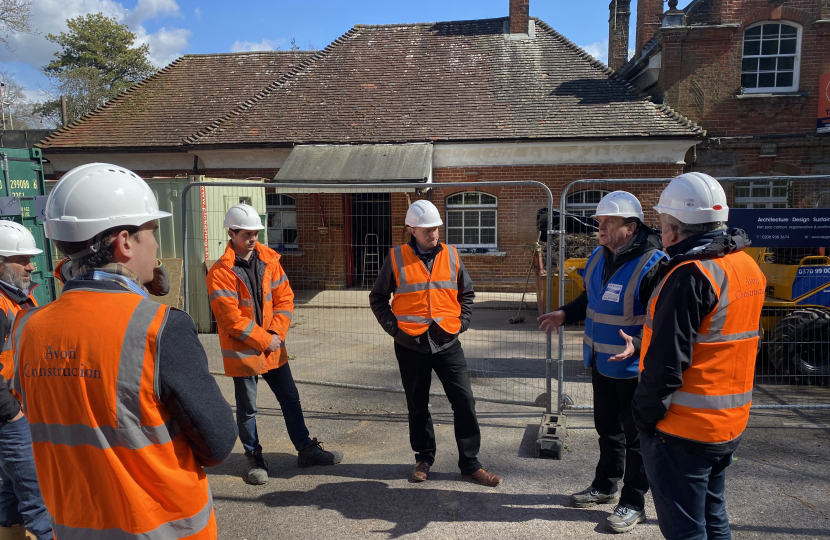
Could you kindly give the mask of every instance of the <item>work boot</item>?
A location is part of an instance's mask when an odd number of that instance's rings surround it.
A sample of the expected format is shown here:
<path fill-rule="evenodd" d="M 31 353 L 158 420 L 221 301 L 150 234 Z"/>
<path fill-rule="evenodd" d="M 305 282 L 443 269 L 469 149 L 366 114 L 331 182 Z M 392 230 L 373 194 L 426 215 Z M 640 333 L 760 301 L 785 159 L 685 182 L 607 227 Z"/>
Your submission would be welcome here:
<path fill-rule="evenodd" d="M 494 474 L 489 472 L 482 468 L 481 468 L 476 471 L 470 475 L 464 475 L 467 477 L 487 487 L 496 487 L 502 482 L 502 478 Z"/>
<path fill-rule="evenodd" d="M 309 445 L 299 451 L 297 465 L 301 468 L 311 467 L 315 465 L 332 465 L 340 463 L 343 457 L 342 451 L 334 451 L 330 452 L 324 450 L 321 443 L 315 437 Z"/>
<path fill-rule="evenodd" d="M 598 504 L 615 503 L 619 500 L 619 492 L 617 491 L 610 494 L 601 493 L 592 486 L 580 492 L 575 493 L 571 495 L 571 501 L 574 506 L 578 508 L 586 508 L 594 506 Z"/>
<path fill-rule="evenodd" d="M 411 475 L 411 480 L 418 482 L 422 482 L 427 480 L 430 468 L 430 464 L 424 462 L 418 461 Z"/>
<path fill-rule="evenodd" d="M 633 529 L 637 524 L 646 520 L 645 514 L 644 510 L 636 510 L 623 504 L 618 504 L 615 508 L 614 512 L 606 519 L 606 524 L 607 528 L 614 532 L 619 533 L 627 532 Z"/>
<path fill-rule="evenodd" d="M 249 467 L 247 475 L 247 480 L 250 484 L 257 485 L 261 485 L 266 483 L 268 478 L 268 464 L 263 458 L 261 450 L 255 450 L 252 454 L 247 456 Z"/>

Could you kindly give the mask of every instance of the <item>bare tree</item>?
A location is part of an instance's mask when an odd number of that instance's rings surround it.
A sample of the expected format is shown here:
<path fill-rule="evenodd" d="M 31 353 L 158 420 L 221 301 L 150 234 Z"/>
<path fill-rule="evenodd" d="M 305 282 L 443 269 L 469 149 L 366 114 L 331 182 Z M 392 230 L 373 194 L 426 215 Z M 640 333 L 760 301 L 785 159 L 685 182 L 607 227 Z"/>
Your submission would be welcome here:
<path fill-rule="evenodd" d="M 31 14 L 30 7 L 35 0 L 0 0 L 0 41 L 8 50 L 12 50 L 9 43 L 13 33 L 33 33 L 31 25 Z"/>
<path fill-rule="evenodd" d="M 2 105 L 3 121 L 0 126 L 9 129 L 27 129 L 50 128 L 54 127 L 54 121 L 43 117 L 35 112 L 36 104 L 29 101 L 26 96 L 25 89 L 14 77 L 11 73 L 0 68 L 0 83 L 2 83 Z"/>

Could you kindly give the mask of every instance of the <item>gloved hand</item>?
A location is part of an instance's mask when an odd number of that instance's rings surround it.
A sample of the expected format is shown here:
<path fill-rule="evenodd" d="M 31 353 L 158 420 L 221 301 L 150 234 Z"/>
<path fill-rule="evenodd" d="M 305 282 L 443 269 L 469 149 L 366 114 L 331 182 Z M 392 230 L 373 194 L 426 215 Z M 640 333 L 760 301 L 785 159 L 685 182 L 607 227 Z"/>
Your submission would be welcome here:
<path fill-rule="evenodd" d="M 169 280 L 165 269 L 160 259 L 158 260 L 158 264 L 156 268 L 154 268 L 153 275 L 153 280 L 145 285 L 145 286 L 150 294 L 156 296 L 166 296 L 169 292 Z"/>

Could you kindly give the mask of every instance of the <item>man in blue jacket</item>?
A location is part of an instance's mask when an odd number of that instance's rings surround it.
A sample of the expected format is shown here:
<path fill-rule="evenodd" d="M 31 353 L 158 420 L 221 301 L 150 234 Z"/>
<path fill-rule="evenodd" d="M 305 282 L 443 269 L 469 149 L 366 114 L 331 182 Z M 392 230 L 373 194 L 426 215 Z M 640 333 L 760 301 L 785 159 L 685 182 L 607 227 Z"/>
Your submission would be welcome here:
<path fill-rule="evenodd" d="M 602 198 L 594 216 L 599 222 L 599 246 L 588 259 L 583 274 L 584 291 L 578 298 L 553 312 L 539 317 L 541 330 L 558 332 L 559 326 L 585 321 L 583 344 L 584 365 L 591 368 L 595 427 L 599 436 L 600 456 L 592 485 L 570 497 L 575 507 L 583 508 L 620 501 L 606 521 L 606 527 L 615 532 L 627 532 L 645 519 L 644 498 L 649 486 L 643 465 L 638 432 L 632 417 L 631 404 L 636 387 L 639 368 L 639 339 L 646 314 L 646 305 L 656 284 L 660 263 L 665 257 L 661 250 L 660 236 L 643 223 L 642 207 L 636 197 L 626 191 L 615 191 Z M 623 489 L 618 492 L 618 482 L 623 479 Z"/>

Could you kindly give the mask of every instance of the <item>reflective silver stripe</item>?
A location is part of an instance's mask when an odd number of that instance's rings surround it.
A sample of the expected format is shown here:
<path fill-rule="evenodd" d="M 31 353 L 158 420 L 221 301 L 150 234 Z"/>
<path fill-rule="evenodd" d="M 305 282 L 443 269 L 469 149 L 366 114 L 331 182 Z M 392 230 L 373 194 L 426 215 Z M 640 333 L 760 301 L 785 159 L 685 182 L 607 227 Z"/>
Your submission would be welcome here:
<path fill-rule="evenodd" d="M 759 338 L 759 330 L 754 330 L 733 334 L 699 334 L 694 341 L 697 343 L 706 343 L 729 342 L 747 339 Z"/>
<path fill-rule="evenodd" d="M 154 369 L 154 393 L 157 399 L 161 400 L 161 394 L 159 372 L 159 368 L 160 364 L 159 360 L 161 357 L 161 350 L 162 334 L 166 326 L 171 309 L 166 309 L 164 313 L 164 317 L 156 336 L 156 353 L 155 357 L 156 359 Z"/>
<path fill-rule="evenodd" d="M 626 345 L 614 345 L 601 343 L 597 343 L 587 336 L 583 334 L 583 342 L 594 350 L 594 351 L 613 355 L 620 354 L 624 352 L 626 348 Z"/>
<path fill-rule="evenodd" d="M 699 262 L 701 266 L 710 272 L 714 278 L 715 282 L 713 285 L 717 285 L 720 290 L 718 303 L 712 315 L 709 331 L 709 335 L 721 334 L 726 321 L 728 306 L 730 302 L 729 295 L 729 286 L 728 277 L 724 270 L 718 264 L 711 260 L 704 260 Z"/>
<path fill-rule="evenodd" d="M 457 281 L 432 281 L 428 283 L 430 289 L 446 289 L 457 290 Z"/>
<path fill-rule="evenodd" d="M 394 293 L 398 295 L 402 294 L 422 291 L 430 288 L 430 282 L 422 282 L 420 283 L 410 284 L 404 285 L 400 285 L 395 289 Z"/>
<path fill-rule="evenodd" d="M 267 302 L 271 301 L 272 299 L 272 294 L 273 293 L 269 292 L 265 295 L 264 301 Z"/>
<path fill-rule="evenodd" d="M 430 324 L 432 321 L 432 319 L 423 317 L 406 315 L 396 315 L 396 318 L 398 321 L 405 322 L 423 324 Z"/>
<path fill-rule="evenodd" d="M 404 246 L 398 246 L 392 250 L 396 266 L 397 266 L 399 284 L 398 289 L 407 286 L 407 283 L 404 265 L 403 263 L 402 248 Z M 403 292 L 413 292 L 411 291 L 400 291 Z M 396 289 L 396 294 L 399 291 Z"/>
<path fill-rule="evenodd" d="M 623 300 L 623 312 L 625 317 L 635 318 L 634 314 L 635 294 L 639 291 L 640 275 L 646 265 L 657 250 L 650 250 L 643 254 L 630 279 L 627 285 L 625 294 Z M 643 324 L 643 322 L 636 322 L 628 324 Z M 639 315 L 637 318 L 641 318 Z"/>
<path fill-rule="evenodd" d="M 457 282 L 456 269 L 456 258 L 457 254 L 455 250 L 452 246 L 447 246 L 448 258 L 449 256 L 450 275 L 451 279 L 455 279 Z"/>
<path fill-rule="evenodd" d="M 155 529 L 142 533 L 130 533 L 121 529 L 114 528 L 106 529 L 97 529 L 72 527 L 52 522 L 52 528 L 56 536 L 62 540 L 176 540 L 197 534 L 208 526 L 213 509 L 212 493 L 208 485 L 208 500 L 205 506 L 194 516 L 164 523 Z"/>
<path fill-rule="evenodd" d="M 241 299 L 239 303 L 240 307 L 251 307 L 252 305 L 252 300 L 250 299 Z"/>
<path fill-rule="evenodd" d="M 212 302 L 214 299 L 222 297 L 229 297 L 233 298 L 238 299 L 238 295 L 235 290 L 219 289 L 210 293 L 209 298 L 209 302 Z"/>
<path fill-rule="evenodd" d="M 102 426 L 94 427 L 83 424 L 64 425 L 60 424 L 34 423 L 30 424 L 30 429 L 33 442 L 46 442 L 71 446 L 88 445 L 102 450 L 115 447 L 133 450 L 153 445 L 161 445 L 169 443 L 180 433 L 180 427 L 172 417 L 164 424 L 157 426 L 137 426 L 129 428 L 118 428 L 111 426 Z"/>
<path fill-rule="evenodd" d="M 671 404 L 700 409 L 722 410 L 742 407 L 751 403 L 752 397 L 752 390 L 741 394 L 719 395 L 714 396 L 694 394 L 677 390 L 672 395 Z"/>
<path fill-rule="evenodd" d="M 34 313 L 42 308 L 39 307 L 28 309 L 20 318 L 12 334 L 14 351 L 13 355 L 14 361 L 14 374 L 11 387 L 21 395 L 23 411 L 26 415 L 28 410 L 27 403 L 27 393 L 22 389 L 20 375 L 21 371 L 19 367 L 19 356 L 21 335 L 26 323 Z"/>
<path fill-rule="evenodd" d="M 140 396 L 142 375 L 149 328 L 160 308 L 160 304 L 147 299 L 142 299 L 135 308 L 132 314 L 124 333 L 119 361 L 116 398 L 116 405 L 117 425 L 119 429 L 132 430 L 141 426 L 141 409 Z"/>
<path fill-rule="evenodd" d="M 586 317 L 597 323 L 606 324 L 616 326 L 628 326 L 641 325 L 645 323 L 647 318 L 647 315 L 629 316 L 612 315 L 597 313 L 592 309 L 588 308 L 586 311 Z"/>
<path fill-rule="evenodd" d="M 247 326 L 242 332 L 237 339 L 244 341 L 250 338 L 251 334 L 256 326 L 253 320 L 250 320 Z"/>
<path fill-rule="evenodd" d="M 288 310 L 276 310 L 275 309 L 274 314 L 279 314 L 285 316 L 289 319 L 289 322 L 292 318 L 292 311 Z"/>
<path fill-rule="evenodd" d="M 597 255 L 593 257 L 590 263 L 586 268 L 583 274 L 583 288 L 587 289 L 587 284 L 590 280 L 590 277 L 595 268 L 598 263 L 598 261 L 602 252 L 600 251 Z M 601 250 L 603 248 L 597 248 Z"/>
<path fill-rule="evenodd" d="M 11 336 L 6 336 L 2 349 L 4 352 L 12 350 L 12 341 Z M 16 317 L 16 314 L 12 313 L 8 313 L 7 316 L 8 324 L 8 328 L 13 328 Z"/>
<path fill-rule="evenodd" d="M 277 287 L 288 280 L 287 274 L 283 274 L 278 280 L 274 281 L 271 282 L 271 289 L 273 289 Z"/>
<path fill-rule="evenodd" d="M 237 351 L 222 349 L 222 353 L 223 357 L 229 358 L 244 359 L 258 356 L 262 353 L 254 349 L 248 349 L 241 351 Z"/>

